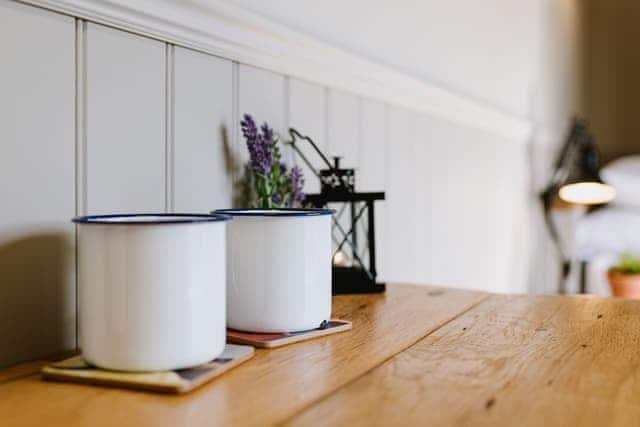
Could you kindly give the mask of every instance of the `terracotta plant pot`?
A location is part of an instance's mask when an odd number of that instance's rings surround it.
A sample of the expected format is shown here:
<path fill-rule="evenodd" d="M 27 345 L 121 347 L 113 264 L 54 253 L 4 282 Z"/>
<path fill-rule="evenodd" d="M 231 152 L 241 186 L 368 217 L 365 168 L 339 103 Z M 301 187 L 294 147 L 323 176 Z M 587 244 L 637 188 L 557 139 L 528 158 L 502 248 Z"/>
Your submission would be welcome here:
<path fill-rule="evenodd" d="M 608 271 L 608 278 L 611 288 L 612 296 L 634 299 L 640 299 L 640 274 L 628 274 L 615 271 Z"/>

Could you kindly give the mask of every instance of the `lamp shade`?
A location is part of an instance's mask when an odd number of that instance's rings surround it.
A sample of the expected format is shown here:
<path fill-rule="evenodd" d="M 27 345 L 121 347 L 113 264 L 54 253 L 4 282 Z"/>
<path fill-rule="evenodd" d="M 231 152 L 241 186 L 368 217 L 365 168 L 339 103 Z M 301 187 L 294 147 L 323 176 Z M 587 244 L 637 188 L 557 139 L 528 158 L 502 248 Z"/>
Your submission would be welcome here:
<path fill-rule="evenodd" d="M 570 203 L 588 205 L 608 203 L 615 197 L 615 189 L 602 181 L 599 173 L 600 167 L 600 157 L 591 135 L 583 124 L 579 123 L 580 129 L 574 133 L 575 138 L 571 141 L 572 146 L 567 150 L 560 181 L 558 183 L 558 196 L 563 200 Z"/>

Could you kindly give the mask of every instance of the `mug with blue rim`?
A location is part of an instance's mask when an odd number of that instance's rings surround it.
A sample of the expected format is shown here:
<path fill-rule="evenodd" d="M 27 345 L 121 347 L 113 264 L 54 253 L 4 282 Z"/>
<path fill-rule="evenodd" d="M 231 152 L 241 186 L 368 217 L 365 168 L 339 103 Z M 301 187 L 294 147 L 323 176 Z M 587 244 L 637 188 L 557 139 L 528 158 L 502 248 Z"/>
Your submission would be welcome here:
<path fill-rule="evenodd" d="M 331 316 L 331 254 L 332 250 L 331 233 L 331 217 L 334 211 L 327 209 L 228 209 L 218 210 L 213 213 L 228 215 L 234 219 L 229 224 L 227 240 L 227 326 L 237 330 L 255 332 L 284 332 L 299 331 L 317 328 Z"/>

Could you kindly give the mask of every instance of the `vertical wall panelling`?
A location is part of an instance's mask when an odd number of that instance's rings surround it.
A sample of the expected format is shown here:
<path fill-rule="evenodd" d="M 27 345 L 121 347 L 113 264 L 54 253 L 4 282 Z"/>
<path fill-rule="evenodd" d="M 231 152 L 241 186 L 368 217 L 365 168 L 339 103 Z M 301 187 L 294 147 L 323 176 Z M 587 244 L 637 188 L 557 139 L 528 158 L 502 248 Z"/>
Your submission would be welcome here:
<path fill-rule="evenodd" d="M 414 232 L 416 237 L 414 244 L 416 261 L 414 275 L 414 280 L 420 283 L 440 284 L 433 275 L 434 264 L 440 258 L 439 254 L 447 251 L 450 246 L 461 246 L 459 242 L 452 242 L 447 236 L 449 232 L 449 227 L 463 227 L 464 225 L 452 221 L 446 214 L 448 210 L 452 179 L 449 171 L 453 166 L 447 154 L 451 152 L 449 141 L 450 135 L 438 133 L 438 123 L 432 123 L 430 117 L 425 115 L 416 115 L 413 133 L 414 147 L 415 214 Z M 461 212 L 457 210 L 451 213 L 452 217 Z M 439 194 L 445 197 L 439 200 Z M 464 156 L 464 152 L 457 155 Z"/>
<path fill-rule="evenodd" d="M 165 118 L 164 122 L 165 126 L 165 171 L 164 175 L 165 181 L 164 185 L 165 191 L 165 212 L 175 212 L 175 133 L 175 46 L 171 44 L 165 44 Z"/>
<path fill-rule="evenodd" d="M 504 208 L 497 214 L 501 219 L 501 226 L 507 226 L 511 233 L 506 233 L 505 252 L 508 256 L 507 269 L 504 262 L 495 261 L 496 275 L 502 278 L 500 292 L 525 293 L 530 291 L 528 283 L 521 278 L 529 276 L 532 265 L 530 261 L 534 260 L 533 243 L 536 228 L 534 220 L 540 211 L 538 194 L 531 181 L 531 169 L 530 146 L 525 144 L 515 144 L 511 141 L 491 135 L 499 148 L 497 158 L 502 160 L 504 155 L 511 160 L 499 170 L 498 185 L 501 191 L 500 201 Z M 569 283 L 575 283 L 573 292 L 578 292 L 578 264 L 573 270 L 575 279 Z M 571 231 L 575 230 L 574 222 L 565 229 Z M 549 277 L 544 277 L 542 281 L 547 281 Z M 555 288 L 549 291 L 554 292 Z"/>
<path fill-rule="evenodd" d="M 359 145 L 360 137 L 359 132 L 360 126 L 359 122 L 360 116 L 359 110 L 360 104 L 359 98 L 353 94 L 342 91 L 330 89 L 328 93 L 328 156 L 342 156 L 340 165 L 344 167 L 351 167 L 356 168 L 356 189 L 359 188 L 358 179 Z M 339 222 L 346 233 L 351 229 L 350 213 L 348 209 L 340 215 L 340 210 L 338 210 Z M 352 250 L 346 245 L 343 250 L 348 257 L 352 257 Z M 345 206 L 341 204 L 332 207 L 340 209 Z M 339 233 L 334 233 L 339 240 L 343 239 Z"/>
<path fill-rule="evenodd" d="M 327 126 L 326 115 L 327 105 L 326 91 L 324 87 L 292 78 L 289 87 L 289 124 L 304 135 L 308 135 L 323 152 L 327 152 Z M 311 170 L 298 155 L 294 153 L 294 161 L 302 168 L 305 178 L 305 193 L 316 193 L 320 191 L 319 179 L 315 176 Z M 308 143 L 301 141 L 298 146 L 305 156 L 313 165 L 316 170 L 327 167 L 321 160 L 318 155 Z"/>
<path fill-rule="evenodd" d="M 342 156 L 341 164 L 346 167 L 358 167 L 359 153 L 359 108 L 360 104 L 359 99 L 356 95 L 341 91 L 329 89 L 328 102 L 328 140 L 329 154 L 334 155 Z"/>
<path fill-rule="evenodd" d="M 0 214 L 0 367 L 75 347 L 75 297 L 74 234 L 70 219 L 75 213 L 74 172 L 75 23 L 73 18 L 12 2 L 0 2 L 0 51 L 2 55 L 2 78 L 0 84 L 0 197 L 3 202 Z"/>
<path fill-rule="evenodd" d="M 86 195 L 87 187 L 87 177 L 86 164 L 87 160 L 86 143 L 86 119 L 85 121 L 86 105 L 86 29 L 87 23 L 80 19 L 75 19 L 75 26 L 75 116 L 75 204 L 76 215 L 85 215 L 87 211 L 87 199 Z"/>
<path fill-rule="evenodd" d="M 290 96 L 291 88 L 291 79 L 289 76 L 285 76 L 283 87 L 283 118 L 284 126 L 280 136 L 281 140 L 283 144 L 281 144 L 282 156 L 283 161 L 291 167 L 295 162 L 293 150 L 290 146 L 284 143 L 289 140 L 289 135 L 288 130 L 291 126 L 290 106 L 291 94 Z"/>
<path fill-rule="evenodd" d="M 86 95 L 86 22 L 76 17 L 75 23 L 75 130 L 75 216 L 85 215 L 87 211 L 86 184 L 86 126 L 85 115 Z M 74 305 L 77 313 L 78 303 L 77 262 L 75 267 L 74 298 Z M 77 344 L 79 333 L 79 320 L 77 315 L 75 321 L 75 339 Z M 77 245 L 78 237 L 77 232 L 74 235 L 74 243 L 75 247 L 74 254 L 75 259 L 77 260 L 78 250 Z"/>
<path fill-rule="evenodd" d="M 86 92 L 87 192 L 87 210 L 91 213 L 120 212 L 162 211 L 166 208 L 165 177 L 165 74 L 166 68 L 164 43 L 94 24 L 88 23 L 86 33 Z"/>
<path fill-rule="evenodd" d="M 175 46 L 174 87 L 174 156 L 173 161 L 175 197 L 174 211 L 188 211 L 207 212 L 213 209 L 231 207 L 232 171 L 230 161 L 232 150 L 231 134 L 235 131 L 232 127 L 233 107 L 233 65 L 230 61 Z"/>
<path fill-rule="evenodd" d="M 388 161 L 387 149 L 388 127 L 388 115 L 387 106 L 380 102 L 362 98 L 360 112 L 360 127 L 359 170 L 357 176 L 360 191 L 386 191 L 388 187 L 387 179 Z M 376 202 L 375 213 L 376 249 L 378 274 L 382 281 L 385 277 L 385 270 L 387 254 L 386 245 L 386 217 L 387 201 Z"/>
<path fill-rule="evenodd" d="M 509 245 L 520 224 L 514 224 L 515 210 L 520 204 L 516 202 L 522 198 L 520 176 L 527 173 L 521 163 L 515 162 L 515 147 L 522 147 L 489 133 L 458 126 L 449 122 L 424 115 L 419 118 L 417 135 L 427 135 L 420 142 L 416 157 L 422 167 L 417 172 L 418 182 L 426 184 L 424 191 L 419 189 L 417 194 L 418 212 L 422 217 L 418 224 L 419 242 L 417 252 L 426 254 L 425 262 L 418 262 L 417 265 L 426 267 L 416 272 L 417 280 L 433 284 L 503 292 L 515 288 L 509 281 L 508 274 L 522 253 Z"/>
<path fill-rule="evenodd" d="M 423 236 L 416 236 L 416 166 L 414 145 L 416 132 L 415 125 L 416 117 L 415 113 L 396 107 L 390 107 L 389 112 L 389 172 L 387 185 L 388 221 L 387 236 L 394 236 L 387 241 L 388 276 L 399 281 L 416 282 L 415 276 L 416 264 L 416 238 L 428 238 Z"/>
<path fill-rule="evenodd" d="M 230 153 L 228 166 L 231 168 L 232 184 L 232 205 L 235 207 L 241 204 L 243 197 L 242 187 L 244 183 L 244 172 L 240 161 L 238 157 L 240 141 L 242 140 L 239 128 L 241 118 L 239 100 L 239 82 L 240 64 L 234 61 L 232 64 L 232 113 L 231 126 L 229 130 L 229 135 L 231 139 L 231 145 L 232 149 Z"/>
<path fill-rule="evenodd" d="M 238 107 L 239 121 L 233 124 L 238 135 L 238 141 L 234 157 L 236 167 L 242 168 L 249 158 L 244 139 L 241 134 L 239 122 L 244 114 L 251 114 L 260 126 L 265 120 L 282 138 L 286 137 L 287 124 L 286 119 L 287 115 L 286 110 L 287 104 L 285 100 L 285 77 L 276 73 L 245 65 L 240 63 L 238 71 Z M 234 185 L 234 206 L 246 205 L 246 201 L 242 194 L 242 187 L 237 181 Z M 243 173 L 241 168 L 239 173 Z"/>

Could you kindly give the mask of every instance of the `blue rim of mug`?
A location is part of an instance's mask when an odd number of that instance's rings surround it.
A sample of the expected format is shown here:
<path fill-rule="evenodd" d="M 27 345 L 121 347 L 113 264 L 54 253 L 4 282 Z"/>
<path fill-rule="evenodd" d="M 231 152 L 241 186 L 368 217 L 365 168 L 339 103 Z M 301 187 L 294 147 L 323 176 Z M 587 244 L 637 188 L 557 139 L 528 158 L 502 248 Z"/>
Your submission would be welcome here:
<path fill-rule="evenodd" d="M 79 216 L 72 219 L 72 223 L 81 224 L 122 225 L 140 225 L 185 224 L 211 222 L 226 221 L 232 219 L 229 215 L 216 214 L 214 213 L 209 214 L 179 213 L 139 213 L 135 214 L 115 214 L 97 215 Z M 143 218 L 148 216 L 149 220 Z M 167 218 L 165 219 L 157 219 L 159 218 Z"/>
<path fill-rule="evenodd" d="M 332 209 L 310 208 L 239 208 L 237 209 L 220 209 L 211 212 L 214 214 L 218 214 L 234 216 L 246 216 L 269 217 L 293 217 L 308 216 L 333 215 L 336 211 Z"/>

